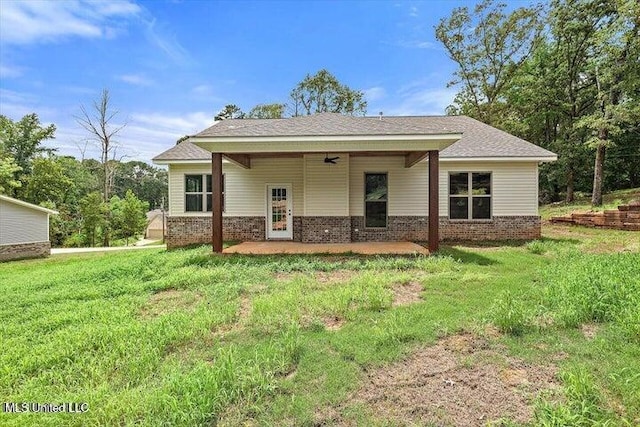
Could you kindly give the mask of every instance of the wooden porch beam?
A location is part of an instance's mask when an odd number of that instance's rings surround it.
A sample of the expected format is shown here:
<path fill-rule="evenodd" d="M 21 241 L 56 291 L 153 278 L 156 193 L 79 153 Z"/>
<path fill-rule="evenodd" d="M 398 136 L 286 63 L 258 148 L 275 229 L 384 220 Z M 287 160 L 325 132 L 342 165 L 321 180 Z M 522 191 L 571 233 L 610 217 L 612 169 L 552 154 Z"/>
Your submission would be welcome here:
<path fill-rule="evenodd" d="M 222 153 L 212 153 L 212 245 L 214 253 L 222 253 L 223 247 L 223 243 L 222 208 Z"/>
<path fill-rule="evenodd" d="M 428 208 L 429 219 L 428 220 L 428 248 L 430 253 L 434 253 L 438 251 L 439 247 L 439 186 L 438 180 L 439 174 L 439 152 L 436 150 L 432 150 L 428 152 Z"/>
<path fill-rule="evenodd" d="M 427 157 L 428 153 L 429 152 L 409 152 L 409 153 L 405 155 L 405 168 L 410 168 Z"/>
<path fill-rule="evenodd" d="M 251 157 L 247 154 L 224 154 L 225 159 L 226 158 L 232 163 L 245 169 L 250 169 L 251 167 Z"/>

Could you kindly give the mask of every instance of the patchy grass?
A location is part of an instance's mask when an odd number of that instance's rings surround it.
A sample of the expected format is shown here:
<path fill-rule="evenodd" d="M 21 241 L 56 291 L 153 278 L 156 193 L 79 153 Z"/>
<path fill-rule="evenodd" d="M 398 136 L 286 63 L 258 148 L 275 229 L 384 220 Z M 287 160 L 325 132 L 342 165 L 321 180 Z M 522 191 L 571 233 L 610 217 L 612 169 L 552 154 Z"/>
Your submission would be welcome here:
<path fill-rule="evenodd" d="M 88 402 L 89 412 L 82 414 L 0 414 L 1 425 L 300 425 L 394 425 L 412 422 L 481 425 L 493 421 L 509 425 L 524 423 L 549 425 L 640 424 L 640 346 L 637 341 L 640 250 L 638 233 L 545 225 L 544 238 L 536 242 L 491 247 L 459 245 L 444 247 L 438 257 L 290 256 L 212 256 L 208 247 L 172 251 L 154 250 L 70 255 L 0 264 L 0 394 L 5 402 Z M 457 399 L 486 412 L 485 417 L 459 419 L 449 404 Z M 442 403 L 436 411 L 426 400 L 393 406 L 389 396 L 403 398 L 413 394 L 438 395 Z M 452 366 L 439 377 L 427 374 L 432 359 Z M 492 405 L 478 389 L 495 392 L 506 406 Z M 382 401 L 375 398 L 377 380 L 392 388 Z M 390 383 L 409 372 L 414 381 Z"/>
<path fill-rule="evenodd" d="M 640 188 L 619 190 L 603 195 L 603 205 L 599 207 L 591 207 L 591 196 L 580 196 L 576 197 L 575 201 L 570 203 L 560 202 L 550 204 L 540 207 L 540 213 L 542 219 L 547 220 L 554 216 L 561 216 L 573 212 L 602 211 L 608 209 L 616 209 L 618 205 L 626 204 L 633 200 L 640 200 Z"/>

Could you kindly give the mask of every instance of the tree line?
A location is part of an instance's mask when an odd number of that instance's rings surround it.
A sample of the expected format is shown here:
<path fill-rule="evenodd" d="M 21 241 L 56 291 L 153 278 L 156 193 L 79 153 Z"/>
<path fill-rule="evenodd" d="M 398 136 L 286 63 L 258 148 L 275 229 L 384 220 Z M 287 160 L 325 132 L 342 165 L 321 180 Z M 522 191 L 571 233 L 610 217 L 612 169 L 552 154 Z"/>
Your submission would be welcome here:
<path fill-rule="evenodd" d="M 57 149 L 44 147 L 44 141 L 55 137 L 55 125 L 43 126 L 36 114 L 27 114 L 16 122 L 0 114 L 0 193 L 59 211 L 59 215 L 53 215 L 50 220 L 50 238 L 53 246 L 80 246 L 111 245 L 122 239 L 126 245 L 129 239 L 141 233 L 146 225 L 146 213 L 149 208 L 161 208 L 167 197 L 167 172 L 139 161 L 123 161 L 112 156 L 97 160 L 58 155 Z"/>
<path fill-rule="evenodd" d="M 486 0 L 471 9 L 465 7 L 457 8 L 436 26 L 436 36 L 457 66 L 451 85 L 459 88 L 453 104 L 448 110 L 448 114 L 465 114 L 558 153 L 558 162 L 543 165 L 540 176 L 541 195 L 548 201 L 559 200 L 562 195 L 570 203 L 576 191 L 591 192 L 593 206 L 601 205 L 603 189 L 609 190 L 640 186 L 640 3 L 636 0 L 552 0 L 549 4 L 518 8 L 508 13 L 505 5 Z"/>

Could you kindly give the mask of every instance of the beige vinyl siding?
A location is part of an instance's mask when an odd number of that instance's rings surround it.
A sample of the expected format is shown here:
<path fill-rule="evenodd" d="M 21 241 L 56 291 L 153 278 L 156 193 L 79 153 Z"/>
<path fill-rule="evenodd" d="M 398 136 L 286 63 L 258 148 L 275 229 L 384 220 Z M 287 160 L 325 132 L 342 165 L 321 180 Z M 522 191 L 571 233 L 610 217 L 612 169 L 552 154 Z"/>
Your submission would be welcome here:
<path fill-rule="evenodd" d="M 48 222 L 48 213 L 0 200 L 0 245 L 25 243 L 44 242 L 49 241 Z"/>
<path fill-rule="evenodd" d="M 538 170 L 536 162 L 507 162 L 440 162 L 439 187 L 439 216 L 448 216 L 449 172 L 459 171 L 464 172 L 492 172 L 492 216 L 505 216 L 538 215 Z"/>
<path fill-rule="evenodd" d="M 309 154 L 304 156 L 304 216 L 349 216 L 349 155 L 345 153 L 327 153 L 327 157 L 340 157 L 335 164 L 328 164 L 324 162 L 325 154 Z"/>
<path fill-rule="evenodd" d="M 374 173 L 379 172 L 388 174 L 388 216 L 426 216 L 428 212 L 428 183 L 427 162 L 421 162 L 410 168 L 405 168 L 405 158 L 401 156 L 389 156 L 387 157 L 351 157 L 350 162 L 350 216 L 364 216 L 364 177 L 366 172 Z"/>
<path fill-rule="evenodd" d="M 245 169 L 230 163 L 223 163 L 223 172 L 225 176 L 225 209 L 224 216 L 264 216 L 266 211 L 266 184 L 291 184 L 293 193 L 293 215 L 302 215 L 303 209 L 303 158 L 282 158 L 280 159 L 252 159 L 250 169 Z M 184 207 L 185 200 L 184 189 L 184 176 L 191 174 L 211 174 L 211 164 L 175 164 L 169 166 L 169 211 L 172 216 L 206 216 L 212 214 L 205 212 L 185 212 Z"/>

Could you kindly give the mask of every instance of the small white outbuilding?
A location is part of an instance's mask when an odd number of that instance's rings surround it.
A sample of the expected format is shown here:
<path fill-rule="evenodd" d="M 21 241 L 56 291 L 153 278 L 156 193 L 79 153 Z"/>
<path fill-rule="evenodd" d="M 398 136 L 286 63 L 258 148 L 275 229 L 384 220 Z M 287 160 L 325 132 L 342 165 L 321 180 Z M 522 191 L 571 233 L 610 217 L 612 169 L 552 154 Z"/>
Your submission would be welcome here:
<path fill-rule="evenodd" d="M 59 212 L 39 206 L 0 194 L 0 262 L 17 259 L 43 257 L 50 255 L 51 245 L 49 239 L 49 216 Z"/>

